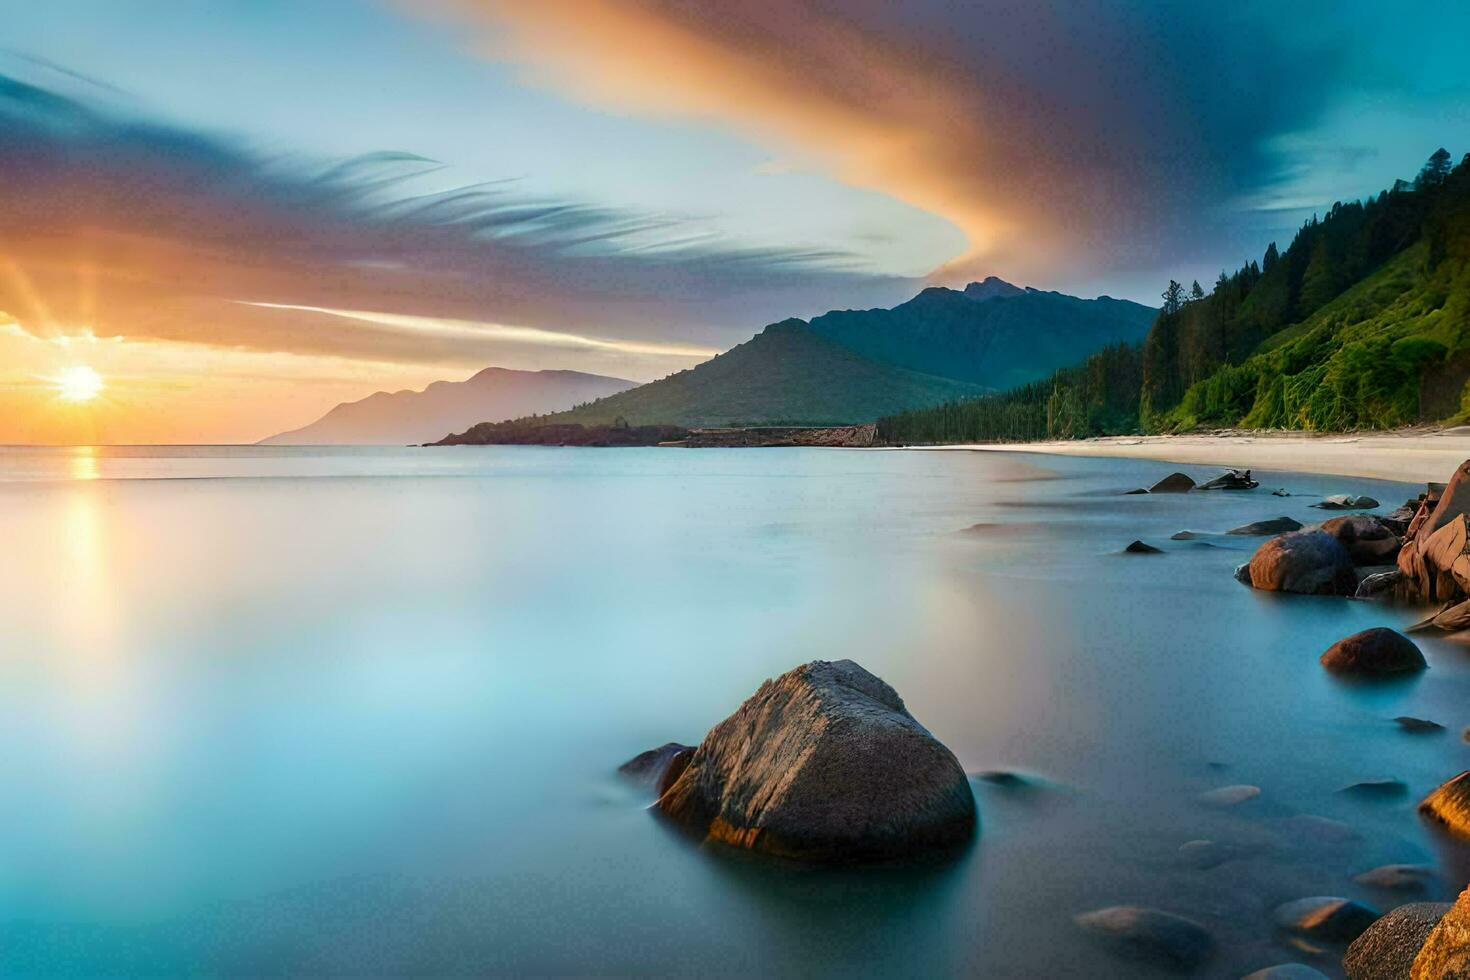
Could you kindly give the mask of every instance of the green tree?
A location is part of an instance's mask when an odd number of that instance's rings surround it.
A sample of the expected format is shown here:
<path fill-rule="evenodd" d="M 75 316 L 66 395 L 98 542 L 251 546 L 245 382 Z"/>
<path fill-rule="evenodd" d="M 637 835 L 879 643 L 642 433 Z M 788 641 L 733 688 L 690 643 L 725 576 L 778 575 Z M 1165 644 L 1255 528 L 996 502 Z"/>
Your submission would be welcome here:
<path fill-rule="evenodd" d="M 1451 154 L 1442 146 L 1432 154 L 1421 169 L 1414 183 L 1417 190 L 1442 185 L 1451 171 Z"/>
<path fill-rule="evenodd" d="M 1163 312 L 1166 316 L 1172 316 L 1178 313 L 1184 304 L 1184 288 L 1178 281 L 1170 280 L 1168 285 L 1161 295 L 1164 301 Z"/>

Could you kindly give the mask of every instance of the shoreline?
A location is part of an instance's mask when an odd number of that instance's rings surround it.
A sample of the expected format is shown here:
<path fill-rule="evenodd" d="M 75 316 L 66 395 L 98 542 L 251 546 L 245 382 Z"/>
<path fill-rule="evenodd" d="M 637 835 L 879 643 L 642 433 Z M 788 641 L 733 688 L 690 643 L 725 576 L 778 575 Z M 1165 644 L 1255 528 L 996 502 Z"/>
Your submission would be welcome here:
<path fill-rule="evenodd" d="M 1048 455 L 1130 458 L 1176 463 L 1290 471 L 1403 482 L 1442 481 L 1470 456 L 1470 426 L 1450 429 L 1323 434 L 1277 431 L 1247 431 L 1155 436 L 1124 436 L 1023 443 L 973 443 L 936 446 L 908 446 L 907 450 L 1033 453 Z"/>

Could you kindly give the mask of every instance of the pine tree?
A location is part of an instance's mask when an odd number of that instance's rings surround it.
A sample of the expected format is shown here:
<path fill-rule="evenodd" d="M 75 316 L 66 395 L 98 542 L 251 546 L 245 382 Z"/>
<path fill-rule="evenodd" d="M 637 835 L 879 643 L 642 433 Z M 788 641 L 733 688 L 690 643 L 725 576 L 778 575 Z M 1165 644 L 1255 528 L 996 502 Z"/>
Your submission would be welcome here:
<path fill-rule="evenodd" d="M 1172 316 L 1178 313 L 1184 302 L 1184 289 L 1178 281 L 1170 280 L 1168 285 L 1161 295 L 1164 301 L 1163 312 L 1166 316 Z"/>
<path fill-rule="evenodd" d="M 1191 302 L 1200 300 L 1204 298 L 1205 294 L 1198 280 L 1193 281 L 1189 296 Z"/>
<path fill-rule="evenodd" d="M 1451 156 L 1445 148 L 1441 147 L 1432 154 L 1421 169 L 1414 183 L 1415 189 L 1422 189 L 1442 185 L 1451 171 Z"/>

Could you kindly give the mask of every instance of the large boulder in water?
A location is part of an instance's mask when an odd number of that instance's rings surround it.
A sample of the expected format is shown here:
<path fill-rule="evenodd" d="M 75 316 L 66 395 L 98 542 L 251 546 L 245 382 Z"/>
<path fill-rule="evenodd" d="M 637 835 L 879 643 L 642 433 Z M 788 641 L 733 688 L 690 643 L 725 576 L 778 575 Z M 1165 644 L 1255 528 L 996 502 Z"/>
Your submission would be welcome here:
<path fill-rule="evenodd" d="M 1347 549 L 1355 565 L 1369 565 L 1392 564 L 1396 559 L 1400 546 L 1400 537 L 1378 518 L 1368 515 L 1351 515 L 1331 519 L 1323 523 L 1321 529 L 1335 538 Z"/>
<path fill-rule="evenodd" d="M 1444 913 L 1427 937 L 1414 960 L 1408 975 L 1413 980 L 1470 980 L 1470 888 L 1467 888 L 1448 911 Z"/>
<path fill-rule="evenodd" d="M 1397 980 L 1408 977 L 1413 963 L 1429 935 L 1450 907 L 1450 903 L 1434 902 L 1419 902 L 1399 906 L 1375 921 L 1346 950 L 1342 963 L 1349 980 Z"/>
<path fill-rule="evenodd" d="M 1302 530 L 1280 535 L 1265 542 L 1256 551 L 1249 564 L 1250 585 L 1258 589 L 1316 595 L 1351 595 L 1356 591 L 1357 581 L 1352 561 L 1347 551 L 1336 538 L 1320 530 Z"/>
<path fill-rule="evenodd" d="M 1382 674 L 1421 670 L 1427 666 L 1419 649 L 1412 641 L 1392 629 L 1376 627 L 1356 633 L 1337 642 L 1320 656 L 1322 666 L 1334 672 L 1353 674 Z"/>
<path fill-rule="evenodd" d="M 1450 833 L 1461 838 L 1470 839 L 1470 771 L 1465 771 L 1442 784 L 1430 793 L 1419 805 L 1420 814 L 1442 825 Z"/>
<path fill-rule="evenodd" d="M 813 661 L 765 682 L 735 713 L 712 729 L 656 804 L 665 815 L 710 841 L 797 859 L 824 862 L 868 861 L 918 856 L 964 844 L 976 833 L 976 806 L 970 785 L 955 756 L 910 715 L 900 697 L 890 686 L 849 659 L 835 662 Z"/>

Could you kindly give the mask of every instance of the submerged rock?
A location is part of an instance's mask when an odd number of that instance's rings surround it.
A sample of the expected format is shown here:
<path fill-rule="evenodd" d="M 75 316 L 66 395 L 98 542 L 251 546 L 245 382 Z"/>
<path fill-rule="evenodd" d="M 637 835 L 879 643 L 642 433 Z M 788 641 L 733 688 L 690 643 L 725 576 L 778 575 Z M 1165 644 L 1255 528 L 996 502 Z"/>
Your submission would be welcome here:
<path fill-rule="evenodd" d="M 1315 508 L 1331 510 L 1366 509 L 1372 509 L 1380 506 L 1379 502 L 1370 496 L 1360 495 L 1334 494 L 1326 497 L 1318 503 L 1310 506 Z"/>
<path fill-rule="evenodd" d="M 1239 565 L 1234 569 L 1233 576 L 1237 581 L 1249 586 L 1253 585 L 1250 569 L 1250 563 L 1246 562 Z"/>
<path fill-rule="evenodd" d="M 618 770 L 620 774 L 636 782 L 651 786 L 658 786 L 669 769 L 671 763 L 679 754 L 692 752 L 693 747 L 674 742 L 669 742 L 656 748 L 644 751 L 621 765 Z"/>
<path fill-rule="evenodd" d="M 1277 907 L 1272 916 L 1279 928 L 1325 942 L 1347 943 L 1357 938 L 1379 917 L 1379 912 L 1344 897 L 1316 896 L 1296 900 Z"/>
<path fill-rule="evenodd" d="M 1465 771 L 1442 784 L 1430 793 L 1419 805 L 1420 814 L 1441 825 L 1449 832 L 1458 837 L 1470 839 L 1470 771 Z"/>
<path fill-rule="evenodd" d="M 1214 947 L 1213 937 L 1203 926 L 1191 919 L 1154 909 L 1131 906 L 1114 906 L 1081 914 L 1075 917 L 1075 922 L 1083 929 L 1097 936 L 1118 953 L 1131 958 L 1154 961 L 1179 969 L 1192 969 L 1207 959 Z"/>
<path fill-rule="evenodd" d="M 1424 734 L 1441 733 L 1445 731 L 1445 726 L 1430 720 L 1407 716 L 1399 716 L 1393 719 L 1405 732 L 1413 734 Z"/>
<path fill-rule="evenodd" d="M 1401 797 L 1408 794 L 1408 787 L 1406 783 L 1397 779 L 1380 779 L 1359 782 L 1343 788 L 1340 793 L 1367 799 L 1381 799 Z"/>
<path fill-rule="evenodd" d="M 1205 839 L 1189 841 L 1179 847 L 1178 854 L 1183 863 L 1197 870 L 1208 870 L 1240 858 L 1249 856 L 1254 852 L 1251 848 Z"/>
<path fill-rule="evenodd" d="M 1293 963 L 1287 963 L 1274 966 L 1255 971 L 1245 976 L 1241 980 L 1329 980 L 1326 975 L 1311 967 L 1303 964 Z"/>
<path fill-rule="evenodd" d="M 1433 869 L 1423 865 L 1403 864 L 1392 864 L 1381 866 L 1355 876 L 1352 881 L 1365 886 L 1395 891 L 1425 891 L 1438 879 Z"/>
<path fill-rule="evenodd" d="M 1252 479 L 1250 470 L 1227 469 L 1224 473 L 1198 485 L 1197 490 L 1244 490 L 1253 489 L 1259 486 L 1258 482 Z"/>
<path fill-rule="evenodd" d="M 1188 475 L 1179 472 L 1175 472 L 1158 481 L 1147 489 L 1149 493 L 1185 493 L 1195 488 L 1195 483 Z"/>
<path fill-rule="evenodd" d="M 1470 888 L 1467 888 L 1440 918 L 1428 935 L 1414 960 L 1409 973 L 1411 980 L 1470 980 Z"/>
<path fill-rule="evenodd" d="M 1275 518 L 1253 522 L 1233 528 L 1225 533 L 1232 535 L 1255 536 L 1274 535 L 1299 530 L 1304 526 L 1290 517 L 1282 516 Z"/>
<path fill-rule="evenodd" d="M 1124 553 L 1135 554 L 1161 554 L 1163 550 L 1139 540 L 1135 540 L 1124 548 Z"/>
<path fill-rule="evenodd" d="M 849 862 L 919 856 L 968 843 L 976 831 L 976 805 L 969 783 L 955 756 L 911 716 L 893 688 L 850 660 L 812 661 L 764 683 L 735 713 L 712 729 L 656 804 L 669 818 L 709 840 L 745 849 L 816 862 Z"/>
<path fill-rule="evenodd" d="M 1387 913 L 1367 928 L 1346 950 L 1342 964 L 1349 980 L 1395 980 L 1409 977 L 1412 966 L 1427 938 L 1450 907 L 1450 903 L 1421 902 L 1403 905 Z"/>
<path fill-rule="evenodd" d="M 1302 530 L 1279 535 L 1262 544 L 1254 554 L 1249 564 L 1251 585 L 1257 589 L 1315 595 L 1352 595 L 1358 584 L 1349 553 L 1334 537 L 1319 530 Z"/>
<path fill-rule="evenodd" d="M 1352 635 L 1337 642 L 1321 655 L 1320 662 L 1326 668 L 1334 672 L 1348 674 L 1384 674 L 1423 670 L 1427 666 L 1419 649 L 1412 641 L 1392 629 L 1376 627 Z"/>
<path fill-rule="evenodd" d="M 1322 524 L 1322 530 L 1336 538 L 1348 551 L 1354 563 L 1358 565 L 1393 564 L 1402 545 L 1399 536 L 1380 520 L 1370 515 L 1355 514 L 1331 519 Z"/>
<path fill-rule="evenodd" d="M 1261 789 L 1256 786 L 1244 784 L 1238 784 L 1221 787 L 1200 794 L 1195 798 L 1200 802 L 1211 806 L 1226 807 L 1238 805 L 1261 795 Z"/>

